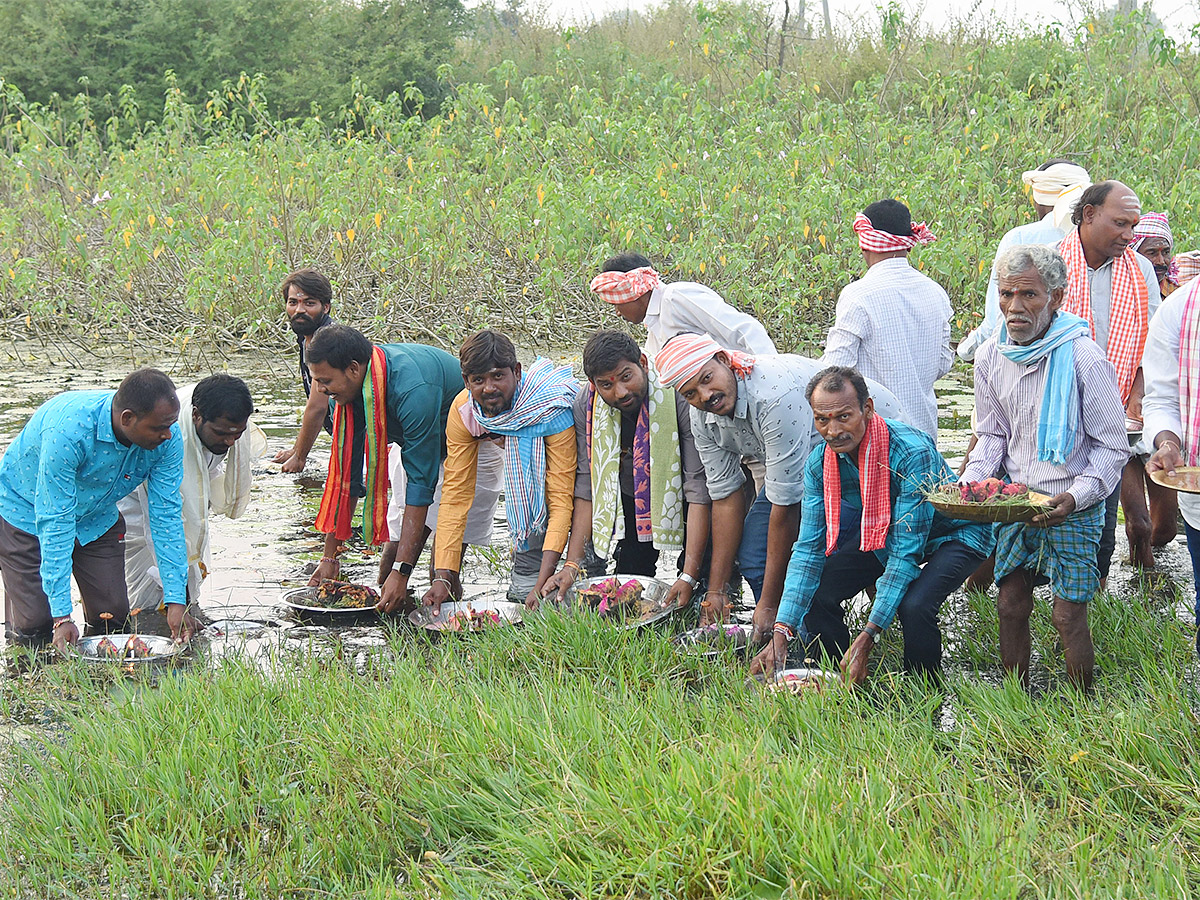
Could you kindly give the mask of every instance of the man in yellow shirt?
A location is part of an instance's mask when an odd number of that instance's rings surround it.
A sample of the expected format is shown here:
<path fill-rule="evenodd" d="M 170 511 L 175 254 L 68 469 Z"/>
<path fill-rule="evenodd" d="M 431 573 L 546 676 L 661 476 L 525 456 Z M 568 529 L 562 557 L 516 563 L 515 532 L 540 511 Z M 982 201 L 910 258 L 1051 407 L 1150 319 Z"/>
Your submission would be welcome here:
<path fill-rule="evenodd" d="M 446 454 L 441 504 L 434 547 L 435 578 L 423 601 L 438 610 L 442 602 L 463 596 L 460 575 L 464 531 L 475 488 L 480 441 L 504 442 L 505 512 L 513 542 L 513 574 L 508 597 L 515 602 L 536 602 L 545 581 L 554 573 L 569 535 L 577 457 L 572 405 L 580 386 L 570 369 L 540 357 L 524 372 L 511 340 L 497 331 L 483 330 L 469 337 L 458 354 L 466 388 L 453 401 L 446 427 Z"/>

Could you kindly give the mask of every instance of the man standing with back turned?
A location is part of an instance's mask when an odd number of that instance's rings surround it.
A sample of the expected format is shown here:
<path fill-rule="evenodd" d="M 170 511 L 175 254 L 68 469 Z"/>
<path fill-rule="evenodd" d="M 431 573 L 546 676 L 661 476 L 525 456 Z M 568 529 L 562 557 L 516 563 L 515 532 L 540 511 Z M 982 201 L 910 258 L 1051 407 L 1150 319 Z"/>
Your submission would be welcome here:
<path fill-rule="evenodd" d="M 844 287 L 837 302 L 835 323 L 828 336 L 823 362 L 827 366 L 850 367 L 886 386 L 895 394 L 913 425 L 937 441 L 938 412 L 934 383 L 953 366 L 954 356 L 950 346 L 951 303 L 944 289 L 909 264 L 907 256 L 912 248 L 936 240 L 924 222 L 914 225 L 907 205 L 893 199 L 886 199 L 872 204 L 856 217 L 853 225 L 868 272 L 860 279 Z"/>

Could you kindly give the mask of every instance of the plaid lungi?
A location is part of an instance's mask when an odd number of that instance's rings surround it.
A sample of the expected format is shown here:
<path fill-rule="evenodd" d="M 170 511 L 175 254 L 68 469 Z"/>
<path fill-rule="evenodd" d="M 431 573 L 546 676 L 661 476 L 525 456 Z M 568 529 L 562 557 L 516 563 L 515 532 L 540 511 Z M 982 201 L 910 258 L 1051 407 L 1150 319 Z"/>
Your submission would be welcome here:
<path fill-rule="evenodd" d="M 1000 524 L 996 525 L 995 578 L 997 582 L 1017 568 L 1023 568 L 1043 574 L 1050 578 L 1054 596 L 1076 603 L 1087 603 L 1099 589 L 1098 550 L 1104 522 L 1105 504 L 1101 502 L 1086 510 L 1072 514 L 1060 525 L 1048 528 L 1032 527 L 1024 523 Z"/>

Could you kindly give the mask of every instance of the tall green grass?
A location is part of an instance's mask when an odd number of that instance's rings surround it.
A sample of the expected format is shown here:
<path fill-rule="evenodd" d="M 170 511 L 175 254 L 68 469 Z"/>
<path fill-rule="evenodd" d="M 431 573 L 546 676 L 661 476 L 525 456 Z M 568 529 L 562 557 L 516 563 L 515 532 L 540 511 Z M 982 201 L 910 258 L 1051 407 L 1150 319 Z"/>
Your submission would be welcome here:
<path fill-rule="evenodd" d="M 42 672 L 43 690 L 66 695 L 62 738 L 18 745 L 12 765 L 13 783 L 1 816 L 7 888 L 18 897 L 237 897 L 386 896 L 521 897 L 1188 897 L 1200 894 L 1200 747 L 1190 635 L 1161 610 L 1143 617 L 1096 614 L 1101 673 L 1096 694 L 1082 697 L 1061 684 L 1048 623 L 1037 618 L 1035 647 L 1051 680 L 1032 698 L 1010 684 L 992 687 L 959 668 L 967 653 L 956 653 L 949 697 L 924 692 L 896 674 L 894 637 L 867 691 L 800 698 L 769 696 L 745 687 L 741 664 L 680 658 L 662 634 L 623 633 L 557 617 L 431 648 L 402 636 L 369 678 L 331 661 L 283 661 L 266 673 L 252 666 L 192 670 L 150 688 L 116 691 L 65 666 Z M 988 601 L 977 598 L 960 613 L 970 622 L 993 617 Z M 4 704 L 28 703 L 27 690 L 7 685 Z M 985 636 L 971 653 L 995 658 Z"/>
<path fill-rule="evenodd" d="M 421 94 L 373 98 L 360 93 L 338 113 L 283 124 L 271 114 L 269 82 L 250 76 L 222 87 L 199 113 L 169 77 L 160 124 L 103 118 L 86 96 L 67 108 L 37 108 L 6 83 L 0 97 L 0 299 L 9 325 L 44 331 L 63 328 L 108 340 L 131 331 L 169 349 L 200 339 L 226 346 L 271 342 L 279 332 L 279 300 L 272 288 L 290 268 L 315 264 L 334 277 L 339 315 L 377 335 L 455 345 L 467 330 L 496 324 L 535 344 L 572 341 L 612 316 L 586 290 L 601 260 L 617 250 L 636 249 L 652 255 L 669 279 L 703 280 L 763 319 L 784 349 L 815 343 L 827 330 L 837 292 L 863 268 L 850 227 L 855 212 L 881 196 L 899 196 L 942 238 L 914 255 L 917 264 L 949 289 L 959 334 L 976 323 L 995 242 L 1005 230 L 1033 216 L 1018 176 L 1050 156 L 1071 155 L 1099 178 L 1119 177 L 1138 189 L 1146 209 L 1168 209 L 1181 248 L 1200 240 L 1191 211 L 1200 183 L 1196 121 L 1200 88 L 1194 49 L 1173 44 L 1144 18 L 1090 21 L 1076 33 L 950 25 L 936 35 L 916 32 L 894 14 L 880 31 L 815 40 L 793 35 L 781 68 L 757 6 L 673 7 L 638 27 L 518 32 L 519 39 L 478 41 L 442 71 L 449 99 L 410 116 Z"/>

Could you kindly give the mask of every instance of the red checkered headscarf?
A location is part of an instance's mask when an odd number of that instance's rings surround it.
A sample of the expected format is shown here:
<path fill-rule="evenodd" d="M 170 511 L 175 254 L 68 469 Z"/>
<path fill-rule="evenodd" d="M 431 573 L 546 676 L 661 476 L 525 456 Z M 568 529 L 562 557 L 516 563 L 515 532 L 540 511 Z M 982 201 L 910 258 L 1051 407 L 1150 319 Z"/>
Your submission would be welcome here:
<path fill-rule="evenodd" d="M 634 301 L 644 294 L 653 290 L 662 284 L 659 274 L 649 265 L 626 272 L 603 272 L 594 277 L 590 283 L 590 289 L 608 303 L 616 305 Z"/>
<path fill-rule="evenodd" d="M 875 229 L 871 221 L 865 214 L 860 212 L 853 221 L 853 229 L 858 235 L 860 248 L 865 251 L 880 253 L 910 250 L 919 244 L 928 244 L 935 241 L 936 237 L 924 223 L 912 224 L 910 235 L 898 235 Z"/>
<path fill-rule="evenodd" d="M 722 351 L 728 355 L 731 367 L 736 375 L 747 376 L 753 370 L 754 356 L 723 347 L 707 335 L 691 334 L 681 334 L 670 339 L 654 359 L 654 365 L 661 382 L 670 388 L 676 389 L 696 376 L 707 362 Z"/>

